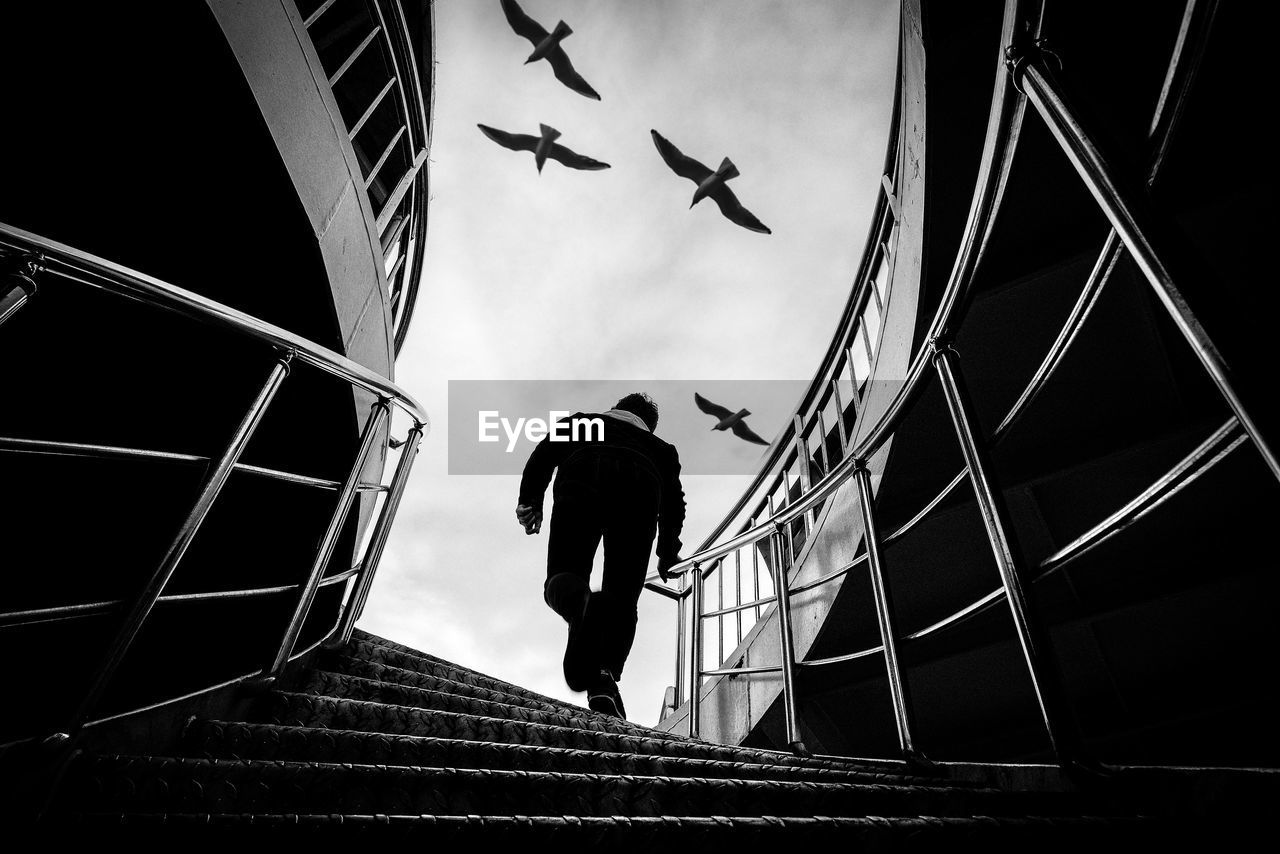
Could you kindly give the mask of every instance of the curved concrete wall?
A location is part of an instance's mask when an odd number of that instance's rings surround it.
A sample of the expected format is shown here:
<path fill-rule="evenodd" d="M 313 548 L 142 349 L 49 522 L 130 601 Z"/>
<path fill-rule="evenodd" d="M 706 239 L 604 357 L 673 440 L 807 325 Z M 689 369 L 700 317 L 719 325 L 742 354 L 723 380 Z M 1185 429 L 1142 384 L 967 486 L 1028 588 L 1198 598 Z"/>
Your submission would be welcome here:
<path fill-rule="evenodd" d="M 903 6 L 897 152 L 895 202 L 899 218 L 881 340 L 872 370 L 870 387 L 856 430 L 856 442 L 866 435 L 891 401 L 914 353 L 924 237 L 925 98 L 924 89 L 925 58 L 921 41 L 919 4 L 907 1 Z M 779 698 L 782 690 L 781 674 L 760 674 L 745 676 L 718 676 L 703 681 L 698 735 L 720 743 L 741 743 Z M 790 586 L 805 583 L 853 560 L 864 535 L 855 485 L 849 480 L 825 504 L 790 572 Z M 813 645 L 843 583 L 842 579 L 791 596 L 795 659 L 802 660 Z M 781 654 L 776 605 L 770 607 L 722 666 L 766 667 L 780 664 Z M 689 733 L 689 706 L 687 702 L 659 724 L 660 730 Z M 891 441 L 882 446 L 867 464 L 876 487 L 892 446 Z"/>

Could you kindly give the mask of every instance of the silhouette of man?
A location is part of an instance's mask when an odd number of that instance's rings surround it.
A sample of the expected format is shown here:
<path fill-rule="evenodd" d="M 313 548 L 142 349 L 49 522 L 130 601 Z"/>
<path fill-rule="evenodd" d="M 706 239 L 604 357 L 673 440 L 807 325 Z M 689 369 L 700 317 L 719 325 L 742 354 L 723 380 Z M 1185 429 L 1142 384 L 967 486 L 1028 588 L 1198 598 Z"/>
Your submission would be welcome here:
<path fill-rule="evenodd" d="M 659 411 L 647 394 L 635 393 L 619 399 L 614 408 L 602 413 L 574 413 L 535 447 L 524 468 L 515 515 L 527 534 L 537 534 L 541 529 L 543 496 L 556 467 L 544 597 L 546 603 L 570 624 L 563 665 L 565 680 L 571 690 L 588 692 L 590 709 L 625 719 L 625 711 L 617 684 L 635 638 L 638 599 L 641 594 L 656 530 L 658 573 L 667 581 L 667 570 L 678 562 L 685 508 L 677 449 L 654 435 Z M 589 585 L 595 552 L 604 539 L 603 575 L 599 591 L 591 592 Z M 592 430 L 592 418 L 604 427 Z"/>

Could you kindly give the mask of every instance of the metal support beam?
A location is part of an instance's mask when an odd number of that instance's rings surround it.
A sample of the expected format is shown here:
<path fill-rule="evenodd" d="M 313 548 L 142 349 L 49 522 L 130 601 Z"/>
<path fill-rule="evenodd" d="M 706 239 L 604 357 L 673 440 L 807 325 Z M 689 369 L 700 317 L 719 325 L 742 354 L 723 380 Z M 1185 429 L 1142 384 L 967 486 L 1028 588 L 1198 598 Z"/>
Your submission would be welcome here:
<path fill-rule="evenodd" d="M 1071 715 L 1046 631 L 1026 597 L 1027 580 L 1015 553 L 1016 545 L 1003 497 L 992 476 L 987 450 L 982 443 L 969 396 L 960 374 L 956 351 L 932 340 L 933 358 L 969 474 L 975 496 L 1002 581 L 1005 595 L 1041 713 L 1053 749 L 1063 766 L 1078 763 L 1078 742 Z"/>
<path fill-rule="evenodd" d="M 1229 366 L 1193 312 L 1175 283 L 1169 269 L 1151 241 L 1153 230 L 1141 198 L 1122 188 L 1122 183 L 1096 142 L 1088 133 L 1066 100 L 1058 84 L 1045 68 L 1046 62 L 1057 59 L 1044 48 L 1043 40 L 1024 48 L 1010 46 L 1006 51 L 1008 69 L 1015 85 L 1021 88 L 1042 118 L 1121 239 L 1138 267 L 1255 445 L 1274 476 L 1280 480 L 1280 459 L 1243 403 Z"/>
<path fill-rule="evenodd" d="M 316 595 L 319 585 L 354 499 L 363 467 L 374 445 L 379 430 L 389 415 L 389 401 L 383 397 L 372 408 L 365 425 L 358 452 L 339 496 L 327 528 L 320 542 L 316 555 L 296 606 L 281 642 L 269 667 L 264 673 L 262 682 L 269 683 L 280 675 L 292 654 Z"/>
<path fill-rule="evenodd" d="M 407 435 L 388 494 L 358 575 L 341 622 L 334 638 L 326 645 L 330 648 L 340 647 L 349 642 L 356 621 L 361 615 L 393 523 L 423 435 L 423 425 L 417 422 Z"/>
<path fill-rule="evenodd" d="M 215 464 L 209 469 L 196 501 L 160 563 L 135 598 L 131 609 L 118 629 L 88 690 L 68 724 L 65 734 L 74 734 L 90 717 L 96 708 L 106 688 L 122 662 L 204 521 L 261 421 L 280 386 L 288 375 L 294 354 L 289 350 L 279 356 L 267 379 Z"/>
<path fill-rule="evenodd" d="M 874 515 L 873 497 L 869 472 L 864 465 L 858 465 L 853 474 L 860 503 L 868 557 L 868 562 L 890 691 L 901 751 L 906 758 L 916 760 L 924 758 L 914 744 L 912 733 L 912 719 L 908 687 L 899 660 L 897 648 L 898 635 L 891 596 L 882 560 L 880 536 Z"/>
<path fill-rule="evenodd" d="M 794 753 L 807 754 L 798 726 L 798 715 L 794 668 L 794 645 L 791 619 L 787 572 L 782 560 L 782 538 L 785 526 L 775 524 L 775 532 L 769 537 L 775 566 L 774 578 L 778 612 L 785 727 L 788 744 Z"/>
<path fill-rule="evenodd" d="M 694 737 L 699 735 L 700 683 L 702 666 L 702 609 L 703 581 L 701 565 L 695 561 L 692 567 L 691 574 L 692 584 L 691 601 L 690 683 L 690 711 L 689 734 Z"/>

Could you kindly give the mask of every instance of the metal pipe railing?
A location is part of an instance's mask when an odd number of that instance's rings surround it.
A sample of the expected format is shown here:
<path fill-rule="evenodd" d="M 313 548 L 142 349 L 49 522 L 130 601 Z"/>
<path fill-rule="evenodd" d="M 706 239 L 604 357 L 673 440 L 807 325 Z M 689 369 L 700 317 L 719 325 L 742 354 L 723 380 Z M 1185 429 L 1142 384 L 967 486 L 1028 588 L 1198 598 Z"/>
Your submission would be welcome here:
<path fill-rule="evenodd" d="M 1231 369 L 1185 300 L 1164 259 L 1151 241 L 1152 228 L 1143 204 L 1124 190 L 1114 170 L 1093 138 L 1084 127 L 1051 74 L 1045 73 L 1043 44 L 1037 42 L 1032 47 L 1010 48 L 1009 73 L 1019 83 L 1124 244 L 1133 260 L 1256 447 L 1274 476 L 1280 480 L 1280 460 L 1247 408 L 1236 386 Z"/>
<path fill-rule="evenodd" d="M 872 490 L 869 471 L 863 466 L 855 470 L 854 479 L 858 493 L 878 624 L 881 637 L 890 692 L 901 752 L 908 757 L 920 757 L 912 735 L 911 710 L 908 687 L 900 662 L 897 649 L 897 630 L 892 600 L 884 567 L 872 500 Z"/>
<path fill-rule="evenodd" d="M 691 576 L 690 675 L 690 735 L 696 737 L 699 733 L 701 693 L 700 688 L 702 665 L 702 643 L 703 639 L 701 614 L 704 578 L 696 562 Z"/>
<path fill-rule="evenodd" d="M 193 292 L 162 281 L 66 245 L 0 222 L 0 246 L 20 252 L 38 251 L 45 255 L 43 265 L 46 273 L 170 311 L 204 324 L 245 336 L 285 352 L 293 351 L 296 364 L 306 364 L 376 396 L 392 400 L 418 422 L 428 425 L 429 421 L 425 410 L 413 397 L 386 378 L 336 352 L 267 322 Z"/>
<path fill-rule="evenodd" d="M 1078 750 L 1078 735 L 1073 728 L 1060 672 L 1055 662 L 1047 631 L 1027 598 L 1027 580 L 1001 489 L 997 486 L 968 393 L 959 369 L 956 352 L 948 346 L 934 343 L 935 364 L 996 564 L 1002 580 L 1006 599 L 1044 724 L 1055 753 L 1065 763 L 1073 761 Z"/>
<path fill-rule="evenodd" d="M 797 753 L 807 753 L 799 730 L 798 709 L 795 682 L 794 644 L 787 569 L 790 559 L 785 564 L 782 559 L 782 537 L 785 531 L 790 552 L 791 528 L 779 523 L 770 539 L 770 545 L 774 558 L 774 574 L 779 630 L 780 656 L 783 691 L 784 724 L 788 746 Z"/>
<path fill-rule="evenodd" d="M 80 457 L 99 459 L 143 459 L 190 464 L 206 464 L 210 462 L 209 456 L 117 446 L 0 436 L 0 451 L 57 456 Z M 233 467 L 234 471 L 290 483 L 328 490 L 338 490 L 342 484 L 338 481 L 304 475 L 240 462 Z M 387 488 L 379 483 L 361 482 L 357 487 L 360 492 L 384 492 Z"/>
<path fill-rule="evenodd" d="M 92 678 L 89 688 L 66 725 L 66 735 L 74 734 L 93 713 L 106 687 L 119 667 L 213 505 L 257 427 L 290 370 L 293 353 L 287 352 L 280 355 L 259 392 L 229 440 L 222 454 L 205 478 L 198 497 L 157 568 L 147 580 L 110 644 L 101 664 Z"/>
<path fill-rule="evenodd" d="M 348 631 L 364 600 L 402 494 L 414 453 L 404 453 L 391 487 L 360 481 L 364 464 L 383 431 L 393 404 L 413 418 L 410 442 L 414 451 L 428 425 L 426 413 L 412 397 L 383 377 L 333 351 L 225 305 L 61 243 L 0 223 L 0 250 L 41 257 L 40 274 L 102 290 L 274 347 L 279 355 L 272 370 L 219 457 L 212 459 L 192 455 L 123 447 L 0 437 L 0 451 L 208 464 L 199 495 L 161 561 L 132 600 L 116 600 L 0 614 L 0 621 L 35 622 L 107 613 L 129 603 L 128 610 L 73 712 L 64 720 L 55 740 L 66 741 L 83 727 L 109 719 L 93 717 L 101 699 L 154 608 L 160 603 L 239 599 L 283 593 L 296 588 L 302 592 L 284 639 L 266 674 L 271 677 L 302 654 L 293 649 L 318 589 L 360 578 L 338 611 L 334 628 Z M 231 474 L 237 471 L 314 488 L 335 489 L 338 482 L 240 463 L 241 456 L 286 377 L 297 364 L 307 364 L 358 389 L 373 393 L 379 401 L 366 425 L 355 464 L 340 487 L 337 506 L 306 581 L 300 585 L 194 593 L 164 593 L 174 573 Z M 357 494 L 389 491 L 370 548 L 358 566 L 324 578 L 341 526 Z M 110 719 L 142 711 L 113 712 Z"/>
<path fill-rule="evenodd" d="M 813 422 L 802 417 L 803 403 L 775 444 L 760 474 L 703 547 L 673 572 L 694 574 L 693 624 L 751 608 L 750 602 L 701 613 L 702 566 L 768 538 L 775 577 L 783 667 L 702 669 L 698 652 L 694 691 L 703 676 L 783 671 L 788 738 L 797 741 L 794 689 L 789 689 L 786 664 L 791 658 L 789 594 L 837 579 L 865 561 L 869 564 L 883 643 L 878 647 L 799 665 L 812 666 L 881 654 L 885 655 L 902 749 L 910 758 L 915 748 L 910 738 L 909 707 L 896 651 L 897 641 L 880 548 L 907 532 L 941 503 L 969 474 L 1003 586 L 941 621 L 900 639 L 914 641 L 995 607 L 1002 599 L 1008 606 L 1051 744 L 1063 764 L 1081 764 L 1079 741 L 1046 632 L 1026 597 L 1028 578 L 1020 564 L 1002 496 L 992 479 L 986 447 L 1002 439 L 1042 391 L 1088 318 L 1117 263 L 1122 242 L 1143 268 L 1237 416 L 1193 453 L 1107 519 L 1041 563 L 1038 578 L 1050 574 L 1159 506 L 1245 442 L 1231 431 L 1242 429 L 1259 449 L 1272 472 L 1278 474 L 1275 459 L 1244 410 L 1210 341 L 1179 297 L 1155 253 L 1146 246 L 1130 200 L 1123 197 L 1095 147 L 1075 121 L 1042 67 L 1038 53 L 1027 60 L 1011 49 L 1009 68 L 998 74 L 978 182 L 959 253 L 926 339 L 931 343 L 914 356 L 901 387 L 877 421 L 850 450 L 854 436 L 846 437 L 839 388 L 834 389 L 845 461 L 834 468 L 826 463 L 825 431 L 820 430 L 826 475 L 789 499 L 777 513 L 771 505 L 764 522 L 751 521 L 734 537 L 712 544 L 767 480 L 787 482 L 781 461 L 793 438 L 802 459 L 802 482 L 808 469 L 805 434 Z M 1114 226 L 1070 313 L 1031 380 L 986 443 L 981 439 L 953 352 L 936 342 L 950 339 L 963 314 L 967 294 L 1000 204 L 1028 99 L 1041 112 Z M 934 498 L 882 542 L 876 532 L 866 462 L 887 441 L 924 386 L 930 362 L 938 375 L 967 466 Z M 842 568 L 789 589 L 781 555 L 783 527 L 821 502 L 852 476 L 858 489 L 869 550 Z M 1204 45 L 1203 33 L 1193 33 L 1192 19 L 1211 19 L 1213 3 L 1190 1 L 1151 126 L 1153 156 L 1147 182 L 1155 180 Z M 1003 44 L 1038 44 L 1042 3 L 1013 0 L 1006 5 Z M 850 332 L 843 324 L 834 340 L 843 340 Z M 815 388 L 827 366 L 826 361 L 815 378 Z"/>
<path fill-rule="evenodd" d="M 374 404 L 365 425 L 357 455 L 339 496 L 298 601 L 277 651 L 266 673 L 268 678 L 277 678 L 287 663 L 308 616 L 319 586 L 356 495 L 356 484 L 377 439 L 379 431 L 390 414 L 390 404 L 385 398 Z"/>
<path fill-rule="evenodd" d="M 396 516 L 423 433 L 421 425 L 415 425 L 409 432 L 400 452 L 400 456 L 387 498 L 380 514 L 366 554 L 359 567 L 359 575 L 338 631 L 335 636 L 338 642 L 335 646 L 345 645 L 350 639 L 356 621 L 361 615 L 384 549 L 389 537 L 392 522 Z"/>

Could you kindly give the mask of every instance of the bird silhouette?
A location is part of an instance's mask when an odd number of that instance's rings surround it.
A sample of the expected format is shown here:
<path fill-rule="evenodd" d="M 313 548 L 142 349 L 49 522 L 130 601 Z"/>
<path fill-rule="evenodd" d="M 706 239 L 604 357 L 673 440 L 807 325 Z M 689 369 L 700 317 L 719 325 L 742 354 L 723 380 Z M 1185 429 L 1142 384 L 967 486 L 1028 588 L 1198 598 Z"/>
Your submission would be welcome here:
<path fill-rule="evenodd" d="M 501 4 L 508 23 L 517 34 L 529 40 L 534 46 L 534 50 L 525 61 L 525 65 L 545 58 L 551 65 L 556 78 L 573 91 L 590 98 L 601 100 L 600 96 L 575 69 L 559 43 L 573 32 L 562 19 L 550 34 L 539 24 L 527 15 L 514 0 L 501 0 Z"/>
<path fill-rule="evenodd" d="M 770 444 L 751 430 L 744 421 L 745 417 L 751 414 L 748 409 L 741 409 L 735 413 L 727 408 L 712 402 L 695 392 L 694 397 L 698 408 L 705 413 L 715 416 L 719 421 L 711 429 L 720 431 L 731 430 L 734 434 L 747 441 L 766 446 Z"/>
<path fill-rule="evenodd" d="M 610 164 L 579 154 L 554 141 L 562 135 L 559 131 L 544 124 L 540 124 L 540 136 L 512 133 L 493 128 L 479 123 L 478 126 L 485 135 L 502 146 L 512 150 L 533 152 L 537 169 L 540 174 L 547 158 L 555 160 L 570 168 L 582 170 L 601 170 L 610 168 Z"/>
<path fill-rule="evenodd" d="M 741 174 L 727 156 L 714 172 L 699 161 L 684 154 L 675 146 L 656 131 L 651 129 L 651 134 L 657 148 L 666 163 L 675 173 L 692 181 L 698 185 L 694 193 L 690 208 L 708 195 L 714 200 L 726 218 L 743 227 L 759 233 L 771 234 L 771 230 L 742 205 L 725 182 Z"/>

